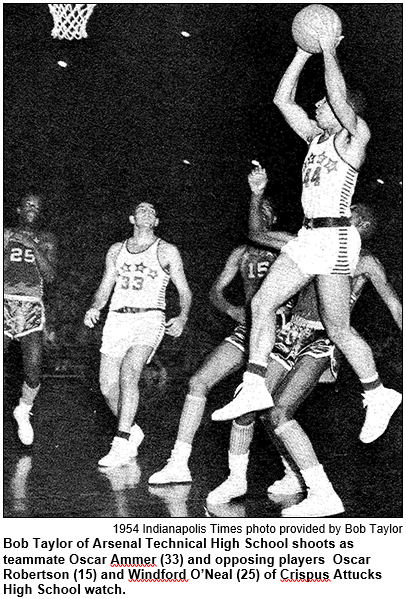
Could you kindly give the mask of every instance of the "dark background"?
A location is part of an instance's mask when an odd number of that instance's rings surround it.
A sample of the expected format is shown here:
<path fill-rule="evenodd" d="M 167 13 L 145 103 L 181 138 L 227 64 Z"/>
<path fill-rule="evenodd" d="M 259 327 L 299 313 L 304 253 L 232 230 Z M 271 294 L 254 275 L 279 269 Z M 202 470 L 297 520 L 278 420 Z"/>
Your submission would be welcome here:
<path fill-rule="evenodd" d="M 295 232 L 300 224 L 300 173 L 306 146 L 286 125 L 271 101 L 277 85 L 296 49 L 290 31 L 293 18 L 303 4 L 98 4 L 87 24 L 88 40 L 65 42 L 51 39 L 52 21 L 47 4 L 4 4 L 4 205 L 6 226 L 15 224 L 15 208 L 19 195 L 32 187 L 47 194 L 46 226 L 57 234 L 60 246 L 59 289 L 65 285 L 65 301 L 73 285 L 83 301 L 83 311 L 99 283 L 106 251 L 110 244 L 131 234 L 127 216 L 135 199 L 158 201 L 162 207 L 160 235 L 179 246 L 195 299 L 195 319 L 207 320 L 207 293 L 232 247 L 244 240 L 249 194 L 246 178 L 254 157 L 267 167 L 271 182 L 268 192 L 280 208 L 282 226 Z M 397 291 L 401 293 L 402 193 L 402 4 L 332 4 L 342 20 L 345 38 L 338 53 L 348 84 L 365 92 L 368 102 L 367 121 L 373 131 L 368 156 L 359 181 L 357 197 L 375 203 L 382 217 L 380 233 L 372 248 L 383 262 Z M 299 101 L 308 109 L 324 95 L 321 57 L 310 59 L 298 91 Z M 381 326 L 378 336 L 393 325 L 376 297 L 367 293 L 357 312 L 359 329 Z M 56 64 L 61 58 L 69 63 L 65 70 Z M 191 34 L 188 39 L 179 34 L 185 30 Z"/>

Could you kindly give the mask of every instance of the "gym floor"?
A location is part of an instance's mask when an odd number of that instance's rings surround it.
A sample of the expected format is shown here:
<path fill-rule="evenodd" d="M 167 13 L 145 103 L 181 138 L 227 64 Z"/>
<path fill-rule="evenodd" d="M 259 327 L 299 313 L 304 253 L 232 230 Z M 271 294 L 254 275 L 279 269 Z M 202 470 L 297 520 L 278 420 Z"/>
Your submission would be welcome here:
<path fill-rule="evenodd" d="M 203 423 L 197 434 L 190 463 L 193 484 L 152 487 L 148 485 L 148 477 L 165 464 L 174 442 L 188 381 L 174 368 L 168 370 L 168 381 L 160 388 L 143 389 L 138 422 L 146 435 L 137 459 L 126 467 L 102 472 L 97 465 L 98 460 L 107 453 L 115 430 L 115 422 L 97 389 L 97 369 L 84 376 L 46 377 L 33 409 L 34 445 L 29 448 L 22 447 L 18 439 L 11 411 L 18 400 L 21 382 L 13 356 L 6 363 L 4 415 L 4 517 L 17 518 L 135 517 L 145 518 L 190 517 L 198 518 L 215 517 L 278 518 L 283 504 L 270 500 L 265 489 L 283 474 L 279 457 L 259 422 L 256 428 L 251 454 L 247 495 L 226 505 L 208 509 L 205 500 L 208 493 L 224 480 L 228 473 L 227 458 L 230 423 L 212 423 L 210 413 L 228 402 L 242 374 L 231 376 L 212 391 Z M 373 444 L 364 445 L 357 439 L 364 418 L 360 391 L 351 371 L 343 367 L 337 386 L 319 385 L 298 413 L 298 419 L 313 441 L 314 447 L 345 507 L 345 513 L 336 517 L 355 518 L 398 518 L 402 516 L 402 481 L 401 428 L 402 406 L 395 413 L 385 434 Z M 402 379 L 391 376 L 391 386 L 399 390 Z M 295 497 L 290 502 L 298 502 L 301 498 Z"/>

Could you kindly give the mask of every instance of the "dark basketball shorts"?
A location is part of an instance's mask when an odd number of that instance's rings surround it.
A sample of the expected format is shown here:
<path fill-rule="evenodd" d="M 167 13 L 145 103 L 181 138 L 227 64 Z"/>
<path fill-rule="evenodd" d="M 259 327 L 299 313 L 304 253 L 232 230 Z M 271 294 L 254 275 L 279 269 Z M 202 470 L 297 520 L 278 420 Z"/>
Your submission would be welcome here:
<path fill-rule="evenodd" d="M 246 325 L 239 324 L 241 325 L 237 325 L 230 335 L 225 338 L 224 341 L 231 344 L 244 354 L 248 354 L 249 346 L 249 333 Z M 277 331 L 286 325 L 286 314 L 280 311 L 277 315 Z"/>
<path fill-rule="evenodd" d="M 41 299 L 37 298 L 21 298 L 6 296 L 4 299 L 4 335 L 12 339 L 17 339 L 32 333 L 43 330 L 45 325 L 45 313 L 43 304 Z"/>
<path fill-rule="evenodd" d="M 309 321 L 297 315 L 293 315 L 290 321 L 282 328 L 277 333 L 275 345 L 270 357 L 279 363 L 288 371 L 292 370 L 300 358 L 304 356 L 310 356 L 315 359 L 320 359 L 329 358 L 331 374 L 334 380 L 337 378 L 338 364 L 337 355 L 335 347 L 328 338 L 321 322 L 317 321 Z"/>

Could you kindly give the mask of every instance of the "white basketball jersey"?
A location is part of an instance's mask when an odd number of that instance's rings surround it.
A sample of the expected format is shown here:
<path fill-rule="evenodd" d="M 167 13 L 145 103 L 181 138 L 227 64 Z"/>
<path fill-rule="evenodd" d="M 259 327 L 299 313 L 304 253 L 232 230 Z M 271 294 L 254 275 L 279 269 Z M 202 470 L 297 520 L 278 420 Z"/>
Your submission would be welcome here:
<path fill-rule="evenodd" d="M 320 134 L 310 144 L 302 171 L 302 206 L 306 218 L 327 217 L 351 217 L 350 206 L 358 175 L 357 171 L 340 157 L 335 147 L 335 136 L 330 136 L 325 142 L 319 142 Z"/>
<path fill-rule="evenodd" d="M 110 311 L 126 307 L 139 308 L 148 308 L 165 309 L 165 291 L 170 278 L 169 273 L 162 268 L 158 258 L 158 250 L 160 239 L 156 239 L 146 250 L 134 253 L 127 250 L 128 240 L 124 242 L 117 257 L 116 264 L 117 276 L 115 286 L 110 305 Z"/>

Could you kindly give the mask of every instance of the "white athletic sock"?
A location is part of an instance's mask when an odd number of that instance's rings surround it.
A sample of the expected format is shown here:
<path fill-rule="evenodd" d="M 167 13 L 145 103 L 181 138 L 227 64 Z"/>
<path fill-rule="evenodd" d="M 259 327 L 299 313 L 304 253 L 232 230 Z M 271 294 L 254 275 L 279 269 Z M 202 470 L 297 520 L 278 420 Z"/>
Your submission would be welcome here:
<path fill-rule="evenodd" d="M 189 458 L 192 450 L 192 444 L 182 441 L 176 440 L 171 456 L 171 460 L 174 459 L 176 463 L 187 467 Z"/>
<path fill-rule="evenodd" d="M 331 488 L 331 484 L 326 474 L 322 465 L 318 464 L 319 465 L 313 467 L 301 470 L 301 473 L 305 481 L 307 488 L 317 493 L 323 490 Z"/>
<path fill-rule="evenodd" d="M 281 425 L 274 431 L 282 441 L 298 467 L 302 470 L 315 467 L 315 466 L 319 465 L 319 462 L 308 437 L 302 428 L 296 420 L 291 420 Z"/>
<path fill-rule="evenodd" d="M 247 425 L 240 425 L 233 421 L 232 426 L 230 437 L 230 443 L 229 450 L 230 454 L 239 455 L 248 453 L 250 445 L 253 439 L 254 427 L 255 421 Z"/>
<path fill-rule="evenodd" d="M 233 454 L 229 452 L 228 457 L 230 473 L 229 478 L 238 479 L 246 479 L 246 476 L 249 458 L 249 452 L 242 454 Z"/>
<path fill-rule="evenodd" d="M 361 384 L 363 387 L 363 392 L 365 397 L 373 397 L 374 392 L 378 391 L 378 395 L 382 391 L 383 387 L 379 376 L 376 372 L 374 375 L 368 378 L 364 379 L 360 379 Z"/>
<path fill-rule="evenodd" d="M 35 388 L 30 388 L 24 380 L 22 388 L 22 394 L 20 400 L 20 405 L 24 403 L 24 406 L 32 406 L 37 395 L 40 389 L 41 385 L 39 385 Z"/>
<path fill-rule="evenodd" d="M 206 398 L 195 395 L 188 394 L 186 397 L 182 412 L 180 419 L 178 434 L 177 440 L 192 444 L 197 430 L 199 427 L 203 417 L 204 409 L 206 406 Z"/>

